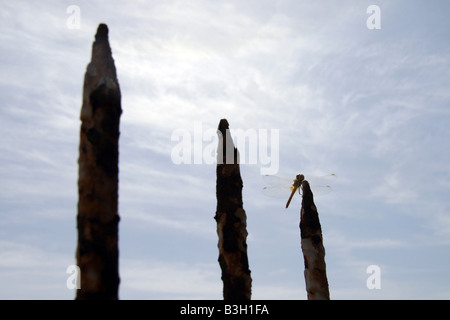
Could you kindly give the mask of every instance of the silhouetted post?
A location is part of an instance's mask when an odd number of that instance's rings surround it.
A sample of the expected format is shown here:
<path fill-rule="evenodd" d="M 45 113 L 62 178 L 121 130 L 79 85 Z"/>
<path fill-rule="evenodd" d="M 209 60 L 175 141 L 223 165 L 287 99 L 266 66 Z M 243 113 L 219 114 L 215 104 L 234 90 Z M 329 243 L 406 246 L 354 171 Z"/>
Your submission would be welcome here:
<path fill-rule="evenodd" d="M 248 234 L 246 228 L 246 214 L 243 208 L 242 195 L 243 182 L 240 175 L 239 158 L 238 150 L 234 146 L 229 130 L 229 125 L 226 119 L 222 119 L 219 124 L 218 131 L 219 140 L 216 175 L 217 176 L 216 185 L 217 207 L 215 218 L 217 225 L 219 256 L 218 260 L 222 271 L 223 291 L 224 300 L 251 300 L 251 279 L 247 254 L 247 248 L 246 239 Z"/>
<path fill-rule="evenodd" d="M 119 85 L 108 39 L 108 27 L 104 24 L 100 24 L 98 28 L 92 48 L 92 57 L 85 74 L 83 92 L 83 102 L 81 110 L 81 122 L 79 153 L 79 169 L 78 190 L 79 194 L 77 224 L 78 231 L 77 262 L 81 274 L 80 288 L 77 292 L 76 299 L 118 299 L 119 274 L 118 263 L 118 226 L 119 222 L 118 207 L 118 145 L 120 116 L 122 112 L 121 105 L 121 97 Z"/>
<path fill-rule="evenodd" d="M 323 240 L 321 227 L 317 210 L 313 200 L 313 196 L 308 181 L 302 181 L 302 187 L 303 193 L 300 223 L 301 239 L 301 244 L 304 260 L 305 269 L 304 273 L 308 300 L 329 300 L 329 288 L 326 274 L 325 251 L 323 244 Z"/>

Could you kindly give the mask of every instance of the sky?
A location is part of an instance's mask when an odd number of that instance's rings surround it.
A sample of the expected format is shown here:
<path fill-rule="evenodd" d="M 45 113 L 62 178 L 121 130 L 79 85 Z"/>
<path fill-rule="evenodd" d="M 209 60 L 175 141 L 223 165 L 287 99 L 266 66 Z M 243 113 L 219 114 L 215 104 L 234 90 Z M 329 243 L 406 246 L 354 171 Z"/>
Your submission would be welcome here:
<path fill-rule="evenodd" d="M 292 178 L 299 172 L 311 177 L 336 173 L 332 193 L 314 197 L 322 227 L 326 266 L 331 299 L 450 299 L 450 90 L 449 1 L 425 1 L 387 0 L 353 1 L 206 1 L 74 1 L 0 1 L 0 299 L 74 299 L 76 290 L 67 287 L 67 268 L 75 263 L 76 235 L 78 154 L 83 81 L 98 23 L 106 23 L 122 96 L 119 150 L 119 241 L 120 299 L 223 299 L 218 256 L 216 225 L 215 166 L 207 155 L 214 155 L 214 133 L 221 118 L 227 118 L 231 129 L 258 135 L 258 145 L 250 143 L 242 151 L 258 150 L 257 159 L 240 165 L 243 182 L 243 205 L 247 215 L 248 253 L 253 299 L 306 299 L 303 258 L 301 253 L 299 223 L 300 197 L 285 210 L 285 200 L 263 196 L 264 141 L 268 141 L 272 161 L 278 160 L 275 175 Z M 173 154 L 183 140 L 192 161 L 178 163 Z M 373 4 L 379 7 L 379 15 L 366 9 Z M 377 21 L 379 28 L 368 28 Z"/>

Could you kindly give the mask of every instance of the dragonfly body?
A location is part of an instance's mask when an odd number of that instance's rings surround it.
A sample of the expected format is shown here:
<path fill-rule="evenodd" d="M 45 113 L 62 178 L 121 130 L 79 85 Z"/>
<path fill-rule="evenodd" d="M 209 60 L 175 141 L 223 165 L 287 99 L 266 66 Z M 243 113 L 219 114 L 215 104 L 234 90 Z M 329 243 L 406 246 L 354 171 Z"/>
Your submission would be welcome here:
<path fill-rule="evenodd" d="M 305 178 L 303 174 L 298 174 L 296 177 L 296 179 L 294 179 L 291 188 L 292 191 L 288 200 L 286 204 L 286 209 L 288 208 L 291 201 L 295 193 L 301 186 Z"/>
<path fill-rule="evenodd" d="M 264 187 L 263 192 L 266 195 L 272 197 L 287 197 L 290 191 L 290 194 L 288 200 L 286 204 L 286 208 L 288 208 L 292 199 L 297 191 L 299 191 L 298 194 L 300 194 L 301 189 L 303 181 L 308 180 L 318 194 L 326 194 L 332 190 L 329 185 L 320 185 L 324 181 L 332 180 L 336 179 L 336 174 L 331 174 L 323 176 L 310 178 L 305 178 L 304 174 L 298 174 L 294 180 L 291 179 L 268 175 L 264 176 L 265 181 L 272 185 L 268 187 Z"/>

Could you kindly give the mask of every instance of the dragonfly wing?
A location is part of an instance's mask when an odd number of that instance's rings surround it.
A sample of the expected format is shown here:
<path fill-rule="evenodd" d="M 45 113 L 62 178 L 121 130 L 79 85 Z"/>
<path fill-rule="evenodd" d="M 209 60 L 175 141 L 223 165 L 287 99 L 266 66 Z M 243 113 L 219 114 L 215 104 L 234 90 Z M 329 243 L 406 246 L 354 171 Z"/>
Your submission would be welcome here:
<path fill-rule="evenodd" d="M 264 181 L 268 184 L 272 186 L 285 186 L 290 187 L 292 184 L 293 183 L 293 179 L 286 178 L 272 175 L 264 175 L 263 178 Z"/>
<path fill-rule="evenodd" d="M 270 186 L 263 188 L 262 193 L 267 196 L 275 198 L 283 198 L 288 199 L 292 192 L 293 179 L 269 175 L 266 175 L 262 177 L 266 183 L 270 185 Z M 329 175 L 307 178 L 306 179 L 310 184 L 313 194 L 318 196 L 327 194 L 331 192 L 332 188 L 327 184 L 337 179 L 337 176 L 334 174 L 329 174 Z M 297 192 L 294 193 L 297 198 L 302 196 L 301 188 L 299 188 Z"/>
<path fill-rule="evenodd" d="M 313 177 L 306 177 L 305 180 L 307 180 L 310 184 L 311 185 L 326 185 L 336 180 L 337 178 L 336 174 L 330 174 L 326 175 Z"/>
<path fill-rule="evenodd" d="M 314 177 L 306 179 L 309 183 L 312 191 L 314 195 L 320 196 L 321 195 L 325 195 L 331 192 L 333 190 L 332 189 L 329 184 L 337 179 L 337 176 L 334 174 L 329 174 L 327 175 Z"/>
<path fill-rule="evenodd" d="M 283 187 L 279 186 L 277 187 L 264 187 L 262 191 L 263 194 L 270 197 L 275 198 L 281 198 L 288 199 L 292 191 L 290 187 Z"/>
<path fill-rule="evenodd" d="M 331 192 L 332 190 L 332 188 L 328 185 L 325 186 L 321 185 L 322 186 L 318 185 L 314 186 L 311 186 L 311 188 L 313 195 L 321 196 L 319 195 L 325 195 Z"/>

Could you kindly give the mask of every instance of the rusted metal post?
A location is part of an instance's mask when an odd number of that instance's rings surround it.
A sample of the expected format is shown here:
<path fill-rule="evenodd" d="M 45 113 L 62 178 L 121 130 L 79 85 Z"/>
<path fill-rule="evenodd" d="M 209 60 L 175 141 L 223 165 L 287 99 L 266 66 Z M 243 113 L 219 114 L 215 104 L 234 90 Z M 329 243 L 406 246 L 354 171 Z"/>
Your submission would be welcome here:
<path fill-rule="evenodd" d="M 325 253 L 323 242 L 322 232 L 317 209 L 314 203 L 313 196 L 308 181 L 304 180 L 302 183 L 302 189 L 303 191 L 300 224 L 301 238 L 301 244 L 304 260 L 305 269 L 304 273 L 308 300 L 329 300 L 329 288 L 326 274 Z"/>
<path fill-rule="evenodd" d="M 118 226 L 119 222 L 118 205 L 118 146 L 120 117 L 122 112 L 121 105 L 121 95 L 115 67 L 108 39 L 108 27 L 104 24 L 100 24 L 98 28 L 92 48 L 92 57 L 85 74 L 83 93 L 83 102 L 81 110 L 81 122 L 79 153 L 79 169 L 78 190 L 79 194 L 77 224 L 78 231 L 77 264 L 80 269 L 80 288 L 77 292 L 76 299 L 118 299 L 119 276 L 118 259 Z"/>
<path fill-rule="evenodd" d="M 251 289 L 252 281 L 249 268 L 246 239 L 248 234 L 246 228 L 246 214 L 243 208 L 242 193 L 243 183 L 240 175 L 239 158 L 238 150 L 234 146 L 229 130 L 229 125 L 227 119 L 222 119 L 219 124 L 218 131 L 219 140 L 216 175 L 217 176 L 216 185 L 217 208 L 215 218 L 217 225 L 219 256 L 218 260 L 222 271 L 223 291 L 224 300 L 251 300 Z"/>

